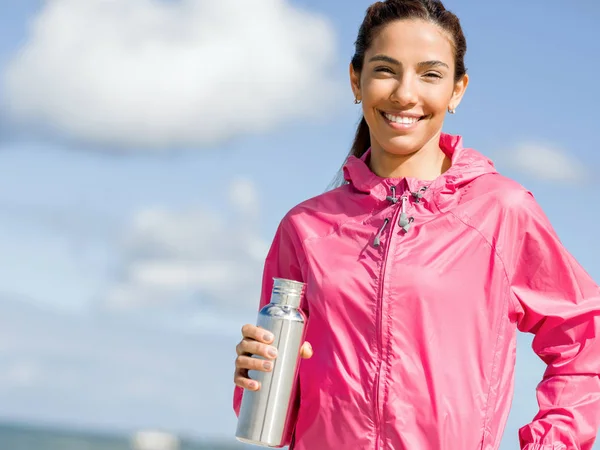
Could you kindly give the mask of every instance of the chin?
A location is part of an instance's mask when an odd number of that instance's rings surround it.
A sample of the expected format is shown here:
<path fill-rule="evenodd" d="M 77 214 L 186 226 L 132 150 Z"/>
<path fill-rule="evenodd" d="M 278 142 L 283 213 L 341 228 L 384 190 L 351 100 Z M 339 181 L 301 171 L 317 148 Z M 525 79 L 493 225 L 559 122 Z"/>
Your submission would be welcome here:
<path fill-rule="evenodd" d="M 390 140 L 381 146 L 388 153 L 399 156 L 405 156 L 413 154 L 419 151 L 425 144 L 423 140 L 416 137 L 406 136 L 399 136 Z"/>

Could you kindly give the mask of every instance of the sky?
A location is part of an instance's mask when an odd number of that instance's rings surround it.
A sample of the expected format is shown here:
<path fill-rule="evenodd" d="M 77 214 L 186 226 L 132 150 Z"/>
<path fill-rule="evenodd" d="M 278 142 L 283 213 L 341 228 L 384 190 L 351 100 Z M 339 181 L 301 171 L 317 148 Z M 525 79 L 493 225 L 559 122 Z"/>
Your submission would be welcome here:
<path fill-rule="evenodd" d="M 234 351 L 242 324 L 255 320 L 263 260 L 280 218 L 294 205 L 325 190 L 346 157 L 361 110 L 353 102 L 347 74 L 354 41 L 368 1 L 237 0 L 0 0 L 0 419 L 104 430 L 164 429 L 206 439 L 232 440 L 236 424 L 231 404 Z M 460 17 L 468 41 L 467 66 L 472 81 L 456 115 L 447 118 L 444 131 L 464 136 L 465 143 L 492 158 L 500 172 L 520 182 L 535 194 L 565 245 L 596 280 L 600 281 L 599 243 L 595 225 L 600 221 L 597 138 L 597 105 L 600 99 L 600 29 L 596 26 L 600 5 L 593 0 L 476 2 L 472 0 L 447 0 L 446 5 Z M 531 336 L 520 335 L 513 407 L 501 450 L 518 448 L 517 430 L 536 414 L 535 388 L 545 368 L 531 349 Z"/>

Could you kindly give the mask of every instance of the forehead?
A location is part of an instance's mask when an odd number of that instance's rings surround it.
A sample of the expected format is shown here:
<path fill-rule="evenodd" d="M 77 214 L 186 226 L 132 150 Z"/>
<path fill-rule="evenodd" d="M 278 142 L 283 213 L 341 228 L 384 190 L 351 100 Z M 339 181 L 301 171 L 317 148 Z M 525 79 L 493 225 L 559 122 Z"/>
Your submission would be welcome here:
<path fill-rule="evenodd" d="M 385 26 L 375 35 L 366 55 L 385 54 L 399 60 L 419 60 L 416 62 L 427 60 L 440 60 L 449 64 L 453 62 L 454 56 L 454 51 L 451 37 L 441 28 L 437 25 L 423 20 L 400 20 L 389 23 Z"/>

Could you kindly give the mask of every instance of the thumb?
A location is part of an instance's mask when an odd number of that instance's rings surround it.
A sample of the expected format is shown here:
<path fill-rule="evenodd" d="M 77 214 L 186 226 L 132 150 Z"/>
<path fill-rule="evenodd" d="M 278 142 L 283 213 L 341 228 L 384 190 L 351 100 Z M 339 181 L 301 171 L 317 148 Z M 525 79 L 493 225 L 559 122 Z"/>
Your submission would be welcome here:
<path fill-rule="evenodd" d="M 311 344 L 308 342 L 304 342 L 304 343 L 301 348 L 301 357 L 304 359 L 308 359 L 312 357 L 314 352 L 313 351 Z"/>

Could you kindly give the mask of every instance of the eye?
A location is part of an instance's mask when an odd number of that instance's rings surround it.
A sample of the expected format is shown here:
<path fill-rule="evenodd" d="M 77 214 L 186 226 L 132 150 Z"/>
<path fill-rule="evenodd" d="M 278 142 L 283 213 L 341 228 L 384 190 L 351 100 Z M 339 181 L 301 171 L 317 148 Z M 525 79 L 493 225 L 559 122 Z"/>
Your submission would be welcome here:
<path fill-rule="evenodd" d="M 442 75 L 436 72 L 428 72 L 424 74 L 425 77 L 435 79 L 439 79 L 443 78 Z"/>
<path fill-rule="evenodd" d="M 375 68 L 375 72 L 391 73 L 392 74 L 394 73 L 391 68 L 383 66 L 381 66 Z"/>

